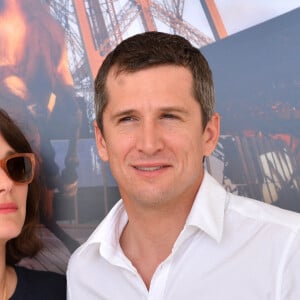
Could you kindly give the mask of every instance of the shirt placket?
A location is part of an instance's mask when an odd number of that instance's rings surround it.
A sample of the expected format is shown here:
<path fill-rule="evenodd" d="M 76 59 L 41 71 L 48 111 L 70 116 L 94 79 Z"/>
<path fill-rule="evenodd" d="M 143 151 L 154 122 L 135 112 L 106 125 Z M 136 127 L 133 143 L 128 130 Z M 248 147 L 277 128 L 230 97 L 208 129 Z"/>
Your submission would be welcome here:
<path fill-rule="evenodd" d="M 171 264 L 171 257 L 170 257 L 160 264 L 153 275 L 150 286 L 148 296 L 148 300 L 161 300 L 166 298 L 164 296 L 170 268 Z"/>

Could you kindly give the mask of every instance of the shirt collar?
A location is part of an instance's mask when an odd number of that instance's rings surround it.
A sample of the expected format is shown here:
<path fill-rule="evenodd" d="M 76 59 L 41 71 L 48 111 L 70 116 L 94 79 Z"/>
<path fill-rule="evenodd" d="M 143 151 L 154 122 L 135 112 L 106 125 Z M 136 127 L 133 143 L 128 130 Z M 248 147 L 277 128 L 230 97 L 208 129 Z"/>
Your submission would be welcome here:
<path fill-rule="evenodd" d="M 129 260 L 124 256 L 119 243 L 120 236 L 124 228 L 128 221 L 127 213 L 126 212 L 122 200 L 118 201 L 94 231 L 88 239 L 77 251 L 79 255 L 86 251 L 95 247 L 100 255 L 102 257 L 116 265 L 123 266 L 127 265 L 123 262 Z"/>
<path fill-rule="evenodd" d="M 220 242 L 222 237 L 225 210 L 226 202 L 226 190 L 205 170 L 203 179 L 200 187 L 197 194 L 193 205 L 190 213 L 187 219 L 186 226 L 195 226 L 203 231 L 213 238 L 218 242 Z"/>
<path fill-rule="evenodd" d="M 202 182 L 189 215 L 186 222 L 186 226 L 194 226 L 204 231 L 218 242 L 220 242 L 222 237 L 225 206 L 226 198 L 226 190 L 205 170 Z M 85 249 L 88 245 L 95 244 L 100 244 L 103 252 L 108 246 L 111 250 L 119 248 L 119 238 L 125 226 L 128 221 L 128 217 L 121 199 L 111 210 L 101 223 L 98 226 L 83 246 Z"/>
<path fill-rule="evenodd" d="M 83 249 L 90 245 L 94 244 L 98 244 L 103 245 L 112 249 L 118 247 L 119 243 L 119 239 L 124 227 L 128 221 L 128 217 L 123 204 L 122 200 L 119 200 L 113 207 L 110 211 L 90 236 L 87 241 L 83 245 Z"/>

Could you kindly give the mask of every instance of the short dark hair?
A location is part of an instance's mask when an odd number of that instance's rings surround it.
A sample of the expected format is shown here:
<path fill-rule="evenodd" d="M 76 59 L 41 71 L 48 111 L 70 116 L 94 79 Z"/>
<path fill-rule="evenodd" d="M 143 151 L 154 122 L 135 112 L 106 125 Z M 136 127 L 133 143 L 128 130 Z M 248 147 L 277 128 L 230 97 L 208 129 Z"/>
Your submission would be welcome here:
<path fill-rule="evenodd" d="M 106 87 L 106 83 L 109 72 L 113 66 L 117 68 L 117 74 L 124 72 L 131 73 L 154 66 L 165 65 L 173 65 L 186 67 L 190 70 L 193 78 L 193 88 L 195 99 L 199 102 L 203 120 L 202 124 L 204 129 L 214 111 L 214 91 L 212 73 L 206 60 L 199 50 L 183 37 L 176 35 L 153 31 L 150 31 L 135 35 L 123 41 L 111 52 L 107 55 L 99 70 L 94 83 L 95 89 L 94 100 L 95 104 L 96 122 L 101 131 L 103 131 L 103 123 L 102 119 L 104 110 L 108 102 L 108 97 Z"/>
<path fill-rule="evenodd" d="M 40 195 L 40 185 L 38 181 L 38 166 L 33 180 L 29 185 L 26 206 L 26 215 L 24 225 L 19 236 L 8 241 L 6 245 L 6 264 L 12 265 L 18 262 L 25 257 L 32 257 L 42 248 L 42 244 L 37 234 L 37 230 L 39 222 L 38 206 Z M 0 109 L 0 133 L 5 140 L 16 152 L 25 153 L 33 153 L 32 149 L 29 143 L 19 127 L 3 109 Z"/>

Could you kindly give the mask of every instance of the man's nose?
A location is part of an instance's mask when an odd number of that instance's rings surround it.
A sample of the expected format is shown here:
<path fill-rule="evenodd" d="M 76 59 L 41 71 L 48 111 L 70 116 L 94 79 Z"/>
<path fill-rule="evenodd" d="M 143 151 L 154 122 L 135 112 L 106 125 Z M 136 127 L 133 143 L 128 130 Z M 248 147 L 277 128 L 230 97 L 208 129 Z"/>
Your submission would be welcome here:
<path fill-rule="evenodd" d="M 144 121 L 140 126 L 137 139 L 136 144 L 137 149 L 141 152 L 148 155 L 152 155 L 161 150 L 162 150 L 164 145 L 163 140 L 163 134 L 161 130 L 156 122 L 152 120 L 147 120 L 149 121 Z"/>

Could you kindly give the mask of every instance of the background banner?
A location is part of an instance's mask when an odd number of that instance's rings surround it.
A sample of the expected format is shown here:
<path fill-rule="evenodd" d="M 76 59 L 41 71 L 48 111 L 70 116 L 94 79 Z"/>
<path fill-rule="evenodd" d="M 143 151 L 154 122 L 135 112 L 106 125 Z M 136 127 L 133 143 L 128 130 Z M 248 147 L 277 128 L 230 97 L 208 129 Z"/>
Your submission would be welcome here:
<path fill-rule="evenodd" d="M 229 191 L 254 198 L 288 209 L 300 212 L 300 137 L 299 131 L 300 109 L 300 38 L 299 34 L 300 16 L 299 0 L 289 1 L 271 1 L 203 0 L 134 0 L 101 1 L 97 0 L 0 0 L 0 107 L 5 109 L 19 123 L 31 142 L 40 159 L 42 172 L 41 178 L 44 188 L 41 200 L 41 234 L 46 247 L 36 258 L 20 262 L 30 267 L 64 272 L 70 255 L 89 235 L 104 217 L 120 196 L 108 165 L 99 159 L 95 145 L 92 122 L 94 118 L 93 99 L 93 80 L 105 56 L 123 39 L 140 32 L 155 30 L 182 35 L 203 52 L 210 64 L 214 75 L 216 95 L 216 109 L 221 115 L 222 136 L 215 152 L 206 162 L 206 167 Z"/>

